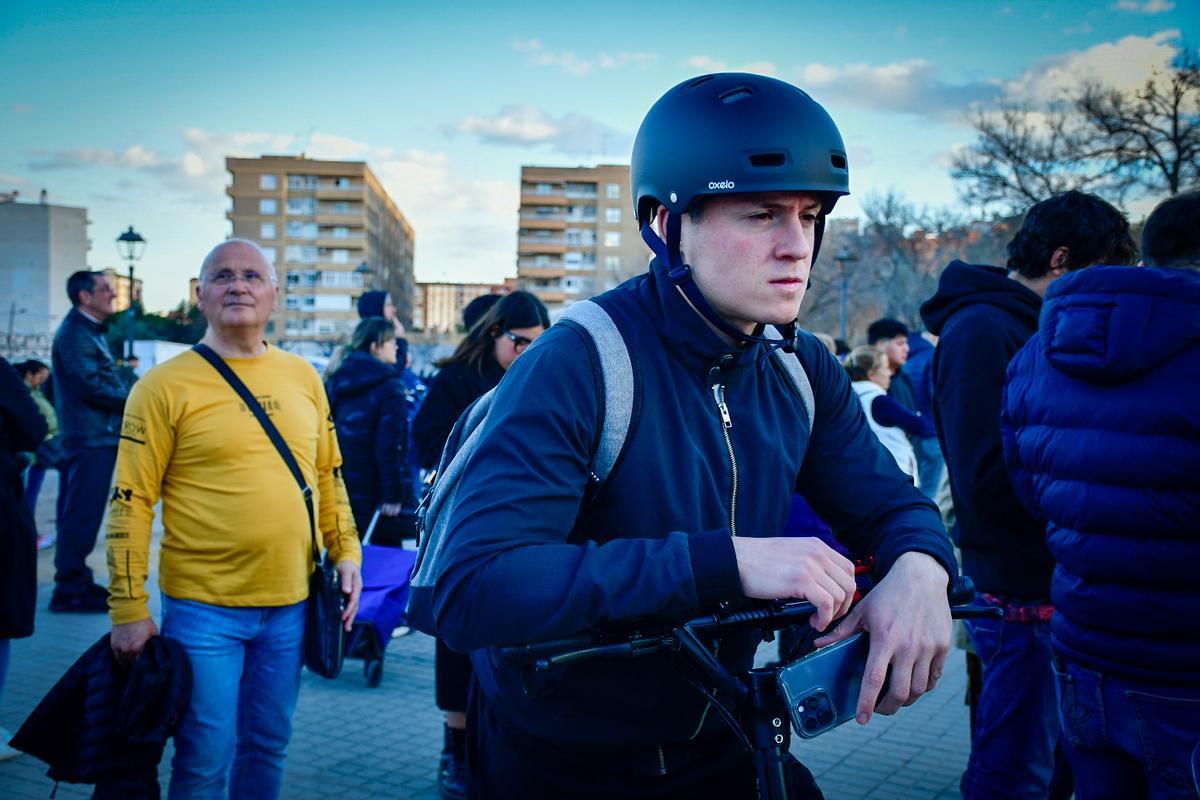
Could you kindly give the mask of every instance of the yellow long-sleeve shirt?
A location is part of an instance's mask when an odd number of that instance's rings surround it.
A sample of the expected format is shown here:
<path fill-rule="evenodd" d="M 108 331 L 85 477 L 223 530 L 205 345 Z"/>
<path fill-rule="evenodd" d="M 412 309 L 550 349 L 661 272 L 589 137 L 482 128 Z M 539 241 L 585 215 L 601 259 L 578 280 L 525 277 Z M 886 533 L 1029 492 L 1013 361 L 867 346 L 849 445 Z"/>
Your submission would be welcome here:
<path fill-rule="evenodd" d="M 164 533 L 161 545 L 159 587 L 172 597 L 234 607 L 288 605 L 306 598 L 312 563 L 309 521 L 301 490 L 261 426 L 236 393 L 201 355 L 188 351 L 152 369 L 133 388 L 125 408 L 107 536 L 111 620 L 118 625 L 149 617 L 145 587 L 154 505 L 162 498 Z M 312 493 L 319 531 L 333 559 L 361 562 L 361 549 L 340 472 L 341 457 L 324 389 L 317 372 L 303 359 L 271 347 L 262 357 L 226 361 L 263 406 L 289 446 Z"/>

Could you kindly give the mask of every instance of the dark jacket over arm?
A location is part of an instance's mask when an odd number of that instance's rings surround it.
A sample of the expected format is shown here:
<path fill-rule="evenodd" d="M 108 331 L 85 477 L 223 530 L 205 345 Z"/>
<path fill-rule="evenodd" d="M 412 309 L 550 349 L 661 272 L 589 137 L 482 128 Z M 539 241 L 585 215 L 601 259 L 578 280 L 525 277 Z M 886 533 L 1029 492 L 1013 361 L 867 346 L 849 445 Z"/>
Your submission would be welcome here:
<path fill-rule="evenodd" d="M 47 433 L 47 425 L 19 374 L 10 364 L 0 357 L 0 638 L 18 638 L 31 635 L 33 631 L 37 576 L 36 531 L 34 520 L 25 501 L 18 452 L 31 452 L 37 449 Z"/>

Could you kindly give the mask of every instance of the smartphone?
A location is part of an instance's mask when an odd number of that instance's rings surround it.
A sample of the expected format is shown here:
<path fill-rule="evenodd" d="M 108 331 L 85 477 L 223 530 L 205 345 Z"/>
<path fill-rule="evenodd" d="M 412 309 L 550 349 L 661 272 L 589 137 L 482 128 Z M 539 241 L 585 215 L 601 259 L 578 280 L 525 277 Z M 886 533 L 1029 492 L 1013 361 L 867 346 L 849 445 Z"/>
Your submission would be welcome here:
<path fill-rule="evenodd" d="M 860 691 L 869 651 L 869 639 L 864 631 L 842 641 L 817 650 L 789 665 L 780 669 L 777 676 L 779 690 L 788 707 L 794 730 L 799 737 L 813 738 L 855 718 Z"/>

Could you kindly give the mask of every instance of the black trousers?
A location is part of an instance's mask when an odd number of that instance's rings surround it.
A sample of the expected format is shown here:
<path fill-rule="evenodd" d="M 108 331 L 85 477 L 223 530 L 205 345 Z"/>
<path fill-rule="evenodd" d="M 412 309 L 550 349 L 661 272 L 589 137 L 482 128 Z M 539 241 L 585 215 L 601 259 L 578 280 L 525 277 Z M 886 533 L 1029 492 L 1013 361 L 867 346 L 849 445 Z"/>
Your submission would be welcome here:
<path fill-rule="evenodd" d="M 70 594 L 85 591 L 93 582 L 92 570 L 86 566 L 86 558 L 93 550 L 110 492 L 117 453 L 117 447 L 95 447 L 69 450 L 60 466 L 60 499 L 57 523 L 57 541 L 55 553 L 56 591 Z"/>
<path fill-rule="evenodd" d="M 474 675 L 472 663 L 468 655 L 460 654 L 448 648 L 441 639 L 437 639 L 435 654 L 435 680 L 436 702 L 439 709 L 445 712 L 467 713 L 468 709 L 468 699 L 469 689 Z"/>
<path fill-rule="evenodd" d="M 653 747 L 572 749 L 529 735 L 507 722 L 495 712 L 476 682 L 472 682 L 467 730 L 470 800 L 542 800 L 630 798 L 664 800 L 699 800 L 706 797 L 727 800 L 755 800 L 757 793 L 751 756 L 730 731 L 662 749 L 662 755 Z M 792 800 L 824 800 L 809 770 L 789 755 L 789 774 Z"/>

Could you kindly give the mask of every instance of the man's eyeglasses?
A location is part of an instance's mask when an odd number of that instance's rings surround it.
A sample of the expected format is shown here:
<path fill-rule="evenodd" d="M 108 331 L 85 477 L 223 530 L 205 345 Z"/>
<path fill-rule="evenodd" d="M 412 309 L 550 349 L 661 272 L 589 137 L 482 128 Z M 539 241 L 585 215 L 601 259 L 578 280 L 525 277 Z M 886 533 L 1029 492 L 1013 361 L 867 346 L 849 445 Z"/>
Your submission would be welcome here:
<path fill-rule="evenodd" d="M 239 278 L 252 288 L 260 288 L 266 285 L 269 279 L 266 275 L 254 270 L 248 270 L 242 274 L 232 270 L 222 269 L 210 278 L 212 283 L 223 287 L 233 285 Z"/>
<path fill-rule="evenodd" d="M 514 349 L 520 351 L 532 344 L 533 340 L 516 334 L 509 330 L 507 330 L 502 333 L 513 343 Z"/>

